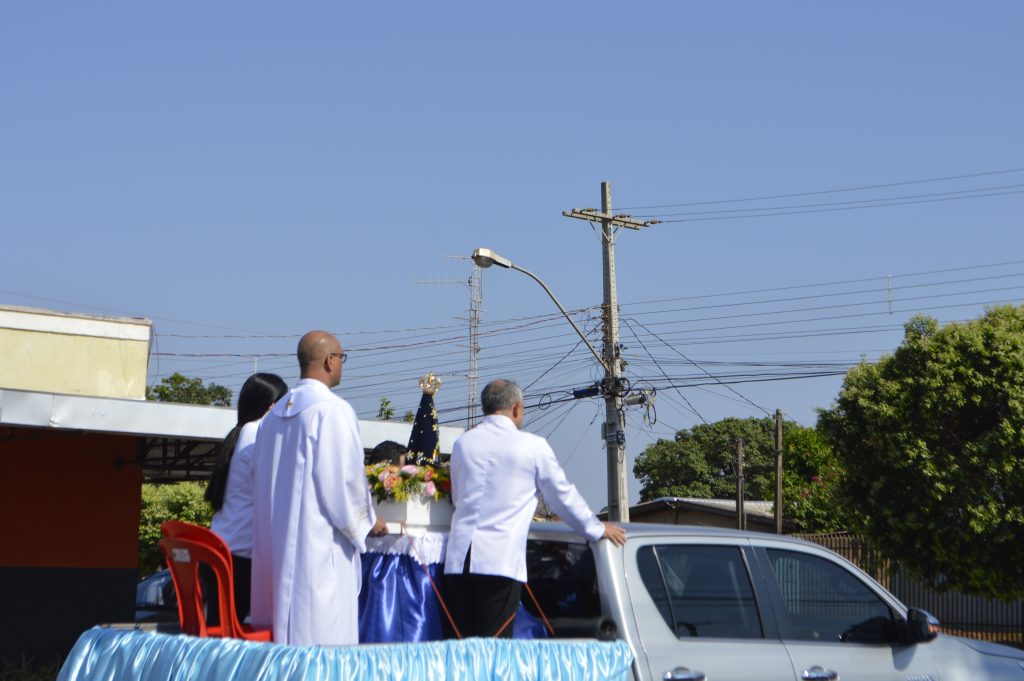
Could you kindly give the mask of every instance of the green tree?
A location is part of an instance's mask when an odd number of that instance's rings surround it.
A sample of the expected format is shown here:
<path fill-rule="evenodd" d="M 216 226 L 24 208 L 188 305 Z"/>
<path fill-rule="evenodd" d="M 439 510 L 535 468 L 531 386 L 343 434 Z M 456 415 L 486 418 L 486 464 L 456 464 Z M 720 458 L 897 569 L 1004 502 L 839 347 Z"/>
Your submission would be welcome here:
<path fill-rule="evenodd" d="M 736 481 L 735 465 L 737 440 L 742 438 L 744 442 L 745 476 L 746 497 L 753 499 L 770 499 L 774 493 L 774 420 L 766 418 L 727 418 L 711 424 L 700 424 L 677 432 L 674 441 L 659 440 L 638 456 L 634 468 L 634 473 L 642 484 L 641 499 L 648 500 L 664 496 L 708 498 L 734 498 Z"/>
<path fill-rule="evenodd" d="M 204 386 L 201 378 L 190 378 L 176 372 L 171 375 L 162 379 L 159 385 L 146 388 L 146 398 L 155 401 L 218 406 L 231 406 L 232 391 L 227 387 L 211 382 Z"/>
<path fill-rule="evenodd" d="M 143 484 L 139 532 L 140 575 L 147 575 L 161 568 L 165 564 L 158 543 L 161 538 L 160 525 L 167 520 L 175 519 L 208 527 L 214 513 L 204 498 L 206 483 L 190 481 L 172 484 Z"/>
<path fill-rule="evenodd" d="M 817 533 L 841 531 L 847 528 L 845 508 L 836 494 L 842 477 L 843 470 L 834 452 L 816 429 L 796 426 L 786 429 L 784 421 L 783 446 L 783 518 L 797 522 L 802 532 Z"/>
<path fill-rule="evenodd" d="M 744 443 L 746 498 L 774 500 L 775 418 L 727 418 L 711 424 L 701 424 L 677 432 L 674 441 L 660 440 L 650 445 L 638 456 L 634 466 L 634 473 L 642 485 L 641 500 L 646 501 L 665 496 L 731 499 L 735 497 L 735 442 L 741 437 Z M 784 517 L 800 522 L 803 531 L 818 532 L 842 529 L 842 517 L 833 506 L 833 490 L 839 470 L 829 447 L 819 438 L 814 430 L 790 421 L 783 421 L 784 462 Z"/>
<path fill-rule="evenodd" d="M 834 407 L 820 414 L 819 428 L 831 443 L 845 469 L 840 491 L 847 501 L 851 526 L 890 557 L 939 587 L 952 587 L 964 592 L 1007 599 L 1024 596 L 1024 372 L 1024 307 L 995 307 L 975 321 L 940 327 L 936 319 L 920 316 L 906 323 L 904 340 L 894 353 L 873 364 L 863 362 L 848 373 Z"/>
<path fill-rule="evenodd" d="M 377 418 L 381 420 L 389 420 L 394 417 L 395 411 L 389 399 L 385 396 L 380 399 L 380 403 Z"/>

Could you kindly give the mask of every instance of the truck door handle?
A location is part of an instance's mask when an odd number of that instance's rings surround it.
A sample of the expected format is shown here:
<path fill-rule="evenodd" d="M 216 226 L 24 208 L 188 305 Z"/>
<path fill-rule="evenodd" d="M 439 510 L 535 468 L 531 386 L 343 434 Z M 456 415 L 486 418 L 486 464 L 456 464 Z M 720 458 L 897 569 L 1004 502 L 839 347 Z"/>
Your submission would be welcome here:
<path fill-rule="evenodd" d="M 677 667 L 671 671 L 667 672 L 663 676 L 663 681 L 705 681 L 705 675 L 702 671 L 691 670 L 686 667 Z"/>
<path fill-rule="evenodd" d="M 837 672 L 818 666 L 813 666 L 808 669 L 804 670 L 800 678 L 805 681 L 839 681 L 840 678 Z"/>

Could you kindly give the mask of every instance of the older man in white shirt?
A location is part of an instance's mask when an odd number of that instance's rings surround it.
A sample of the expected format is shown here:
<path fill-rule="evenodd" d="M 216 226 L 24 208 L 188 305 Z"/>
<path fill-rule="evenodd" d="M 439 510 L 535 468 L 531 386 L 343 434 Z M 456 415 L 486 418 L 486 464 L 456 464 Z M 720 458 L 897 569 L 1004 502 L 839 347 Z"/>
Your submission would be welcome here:
<path fill-rule="evenodd" d="M 510 636 L 522 585 L 526 580 L 526 542 L 539 491 L 551 509 L 590 542 L 607 538 L 621 546 L 627 537 L 621 527 L 600 521 L 565 475 L 546 439 L 520 430 L 524 416 L 523 394 L 514 382 L 495 379 L 482 390 L 481 401 L 485 417 L 482 423 L 462 435 L 455 443 L 451 459 L 452 500 L 455 506 L 445 561 L 445 596 L 460 636 Z"/>

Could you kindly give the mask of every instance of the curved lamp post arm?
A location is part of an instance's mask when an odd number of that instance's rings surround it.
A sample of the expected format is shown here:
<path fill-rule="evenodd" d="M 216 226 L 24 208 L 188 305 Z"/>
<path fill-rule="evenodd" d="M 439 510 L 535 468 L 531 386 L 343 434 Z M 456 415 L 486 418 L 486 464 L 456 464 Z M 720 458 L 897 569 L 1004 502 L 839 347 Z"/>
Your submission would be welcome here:
<path fill-rule="evenodd" d="M 595 357 L 602 368 L 606 368 L 605 363 L 603 359 L 573 319 L 544 282 L 538 277 L 528 270 L 512 263 L 510 268 L 519 271 L 527 275 L 540 285 L 559 309 L 568 322 L 570 323 L 578 335 Z"/>
<path fill-rule="evenodd" d="M 563 306 L 544 282 L 537 276 L 528 270 L 514 264 L 509 260 L 486 248 L 480 248 L 473 252 L 472 259 L 479 267 L 486 268 L 494 265 L 519 271 L 527 275 L 540 285 L 559 309 L 565 318 L 572 326 L 583 342 L 592 353 L 602 368 L 609 370 L 604 360 Z"/>

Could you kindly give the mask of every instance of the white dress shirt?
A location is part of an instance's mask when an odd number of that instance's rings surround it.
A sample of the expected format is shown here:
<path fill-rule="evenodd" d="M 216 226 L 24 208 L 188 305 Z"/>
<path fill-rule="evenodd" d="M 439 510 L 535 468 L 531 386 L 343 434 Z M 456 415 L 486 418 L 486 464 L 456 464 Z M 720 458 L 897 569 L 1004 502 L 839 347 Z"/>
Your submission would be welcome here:
<path fill-rule="evenodd" d="M 253 511 L 252 452 L 260 421 L 259 419 L 243 425 L 239 432 L 229 468 L 222 508 L 214 514 L 211 523 L 211 529 L 224 540 L 232 554 L 251 559 Z"/>
<path fill-rule="evenodd" d="M 503 415 L 489 415 L 476 427 L 466 432 L 455 442 L 451 459 L 452 498 L 455 508 L 446 552 L 445 574 L 461 574 L 470 546 L 470 573 L 503 576 L 522 582 L 527 582 L 526 557 L 526 542 L 539 491 L 551 509 L 588 540 L 597 541 L 603 536 L 604 528 L 575 487 L 569 483 L 550 446 L 544 438 L 519 430 L 511 419 Z"/>

